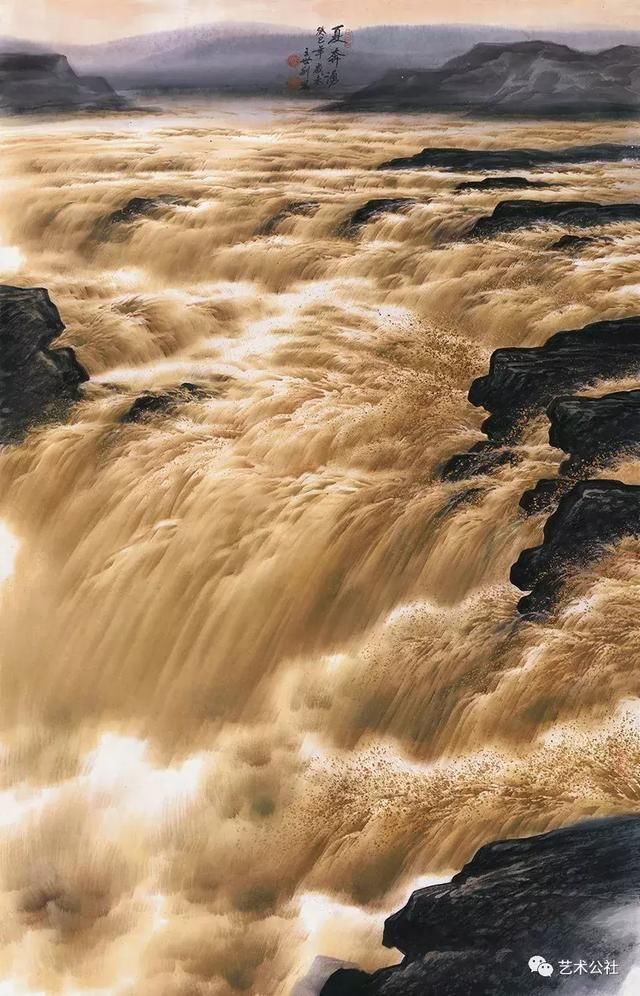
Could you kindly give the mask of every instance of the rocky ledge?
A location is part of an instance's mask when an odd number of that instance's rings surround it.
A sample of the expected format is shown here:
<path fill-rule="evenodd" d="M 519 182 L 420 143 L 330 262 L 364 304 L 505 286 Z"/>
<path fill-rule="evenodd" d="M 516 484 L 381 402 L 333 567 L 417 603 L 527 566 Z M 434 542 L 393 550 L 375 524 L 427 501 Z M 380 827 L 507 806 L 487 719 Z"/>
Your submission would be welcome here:
<path fill-rule="evenodd" d="M 515 586 L 530 593 L 518 602 L 518 612 L 528 615 L 547 612 L 553 606 L 568 574 L 573 569 L 585 566 L 597 558 L 605 547 L 627 536 L 640 536 L 640 486 L 627 485 L 615 480 L 581 480 L 561 497 L 556 510 L 545 522 L 543 543 L 538 546 L 523 551 L 511 569 L 510 579 Z"/>
<path fill-rule="evenodd" d="M 382 163 L 377 169 L 384 170 L 433 168 L 450 170 L 458 172 L 494 171 L 578 164 L 593 162 L 609 162 L 636 161 L 640 159 L 640 146 L 630 145 L 597 144 L 589 146 L 575 146 L 559 149 L 514 149 L 500 150 L 447 147 L 426 148 L 412 156 L 398 158 Z"/>
<path fill-rule="evenodd" d="M 322 996 L 527 996 L 557 992 L 579 995 L 588 989 L 603 993 L 617 993 L 634 960 L 638 943 L 636 923 L 640 892 L 640 816 L 633 815 L 581 822 L 566 828 L 531 837 L 498 842 L 484 846 L 450 883 L 416 890 L 405 907 L 386 921 L 382 943 L 403 953 L 402 963 L 369 975 L 348 967 L 333 973 L 321 990 Z"/>
<path fill-rule="evenodd" d="M 472 191 L 498 190 L 543 189 L 548 188 L 552 185 L 543 181 L 532 181 L 524 177 L 514 176 L 509 176 L 505 177 L 488 177 L 481 180 L 468 181 L 458 184 L 456 188 L 457 192 Z"/>
<path fill-rule="evenodd" d="M 479 218 L 473 225 L 468 233 L 471 238 L 485 238 L 546 224 L 554 224 L 585 228 L 628 222 L 640 222 L 640 204 L 632 203 L 620 203 L 602 204 L 594 202 L 572 201 L 542 201 L 522 199 L 503 201 L 498 204 L 491 215 Z"/>
<path fill-rule="evenodd" d="M 51 343 L 61 334 L 65 327 L 45 288 L 20 288 L 0 284 L 0 444 L 16 442 L 31 425 L 63 414 L 71 403 L 79 398 L 79 386 L 88 379 L 88 374 L 77 360 L 73 348 L 50 348 Z"/>
<path fill-rule="evenodd" d="M 466 453 L 455 454 L 442 466 L 441 477 L 445 480 L 461 480 L 488 473 L 501 466 L 518 463 L 520 456 L 508 446 L 518 441 L 522 427 L 528 418 L 547 409 L 552 422 L 551 443 L 573 453 L 569 443 L 575 441 L 574 480 L 580 467 L 590 466 L 593 461 L 616 452 L 616 437 L 620 439 L 619 451 L 632 445 L 634 435 L 631 392 L 625 392 L 626 401 L 615 395 L 598 407 L 597 399 L 564 398 L 554 407 L 555 398 L 594 383 L 598 380 L 627 374 L 640 370 L 640 316 L 627 319 L 599 322 L 575 331 L 561 332 L 553 336 L 542 347 L 498 349 L 491 356 L 489 373 L 473 381 L 469 393 L 471 403 L 491 413 L 481 427 L 489 439 L 477 443 Z M 521 504 L 528 513 L 547 508 L 552 499 L 570 488 L 571 479 L 553 481 L 545 481 L 524 495 Z M 569 440 L 560 424 L 568 425 L 569 411 L 575 412 L 573 440 Z M 587 440 L 585 427 L 588 420 L 600 428 L 591 445 Z M 582 456 L 578 449 L 592 445 L 592 456 Z M 610 420 L 620 418 L 619 427 Z M 578 412 L 582 413 L 580 422 L 576 421 Z M 580 434 L 583 442 L 576 442 Z"/>
<path fill-rule="evenodd" d="M 528 515 L 546 510 L 580 478 L 589 477 L 595 468 L 604 466 L 620 454 L 640 452 L 640 389 L 609 394 L 599 397 L 557 397 L 546 410 L 550 423 L 549 440 L 551 445 L 565 451 L 570 457 L 561 464 L 559 478 L 540 480 L 534 488 L 523 494 L 520 505 Z"/>
<path fill-rule="evenodd" d="M 640 389 L 607 394 L 599 397 L 557 397 L 549 406 L 547 413 L 550 423 L 549 438 L 550 444 L 570 454 L 570 458 L 562 466 L 563 471 L 582 471 L 585 466 L 607 461 L 622 452 L 638 452 L 640 448 Z"/>
<path fill-rule="evenodd" d="M 55 112 L 109 110 L 122 110 L 129 106 L 128 102 L 114 91 L 107 81 L 100 77 L 78 77 L 63 54 L 51 53 L 44 54 L 36 53 L 12 52 L 0 54 L 0 113 Z"/>
<path fill-rule="evenodd" d="M 496 349 L 491 358 L 489 372 L 472 383 L 469 393 L 469 402 L 478 407 L 483 407 L 491 414 L 481 428 L 492 441 L 500 443 L 517 438 L 522 421 L 528 416 L 542 412 L 555 397 L 585 387 L 601 379 L 623 376 L 640 370 L 640 316 L 594 323 L 579 330 L 558 332 L 541 347 Z"/>

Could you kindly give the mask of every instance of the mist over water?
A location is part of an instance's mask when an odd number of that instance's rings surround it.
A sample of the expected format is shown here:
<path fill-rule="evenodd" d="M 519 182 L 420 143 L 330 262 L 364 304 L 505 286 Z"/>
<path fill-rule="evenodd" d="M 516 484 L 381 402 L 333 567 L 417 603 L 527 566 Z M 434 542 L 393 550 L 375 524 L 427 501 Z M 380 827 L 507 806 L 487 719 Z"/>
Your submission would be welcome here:
<path fill-rule="evenodd" d="M 181 104 L 156 115 L 1 124 L 0 282 L 47 287 L 67 327 L 59 344 L 72 345 L 92 378 L 67 423 L 35 429 L 23 444 L 0 453 L 0 621 L 3 663 L 0 673 L 0 994 L 120 993 L 124 996 L 286 996 L 317 953 L 359 961 L 368 970 L 400 959 L 379 946 L 382 918 L 405 899 L 413 882 L 449 875 L 488 840 L 543 831 L 588 816 L 631 811 L 640 801 L 639 543 L 628 539 L 568 583 L 562 603 L 546 622 L 524 622 L 508 570 L 522 549 L 540 541 L 545 516 L 521 517 L 517 505 L 523 491 L 555 472 L 564 455 L 548 445 L 544 418 L 530 423 L 521 445 L 522 462 L 469 482 L 441 482 L 437 472 L 447 458 L 480 439 L 483 414 L 466 403 L 466 392 L 497 346 L 540 344 L 556 331 L 640 313 L 640 227 L 620 224 L 576 259 L 547 251 L 563 231 L 550 227 L 481 243 L 457 241 L 476 217 L 491 212 L 504 192 L 453 192 L 462 177 L 432 170 L 375 172 L 377 163 L 432 145 L 545 147 L 635 140 L 627 124 L 491 124 L 437 117 L 307 115 L 297 103 Z M 638 199 L 637 167 L 620 162 L 540 172 L 553 186 L 536 198 L 629 201 Z M 136 424 L 120 422 L 137 396 L 187 382 L 209 390 Z M 98 239 L 96 225 L 135 196 L 185 199 Z M 347 238 L 339 230 L 356 208 L 379 197 L 415 197 L 411 212 L 378 217 Z M 318 204 L 260 236 L 259 227 L 294 201 Z M 640 485 L 640 466 L 622 457 L 601 475 Z"/>

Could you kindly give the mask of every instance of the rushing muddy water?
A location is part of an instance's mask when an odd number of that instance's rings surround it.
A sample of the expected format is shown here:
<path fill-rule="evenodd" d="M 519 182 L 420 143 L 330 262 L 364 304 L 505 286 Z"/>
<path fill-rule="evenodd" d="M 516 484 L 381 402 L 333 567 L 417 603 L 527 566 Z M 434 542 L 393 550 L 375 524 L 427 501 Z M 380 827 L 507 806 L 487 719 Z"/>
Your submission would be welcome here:
<path fill-rule="evenodd" d="M 545 516 L 521 517 L 518 498 L 541 477 L 552 476 L 564 455 L 548 446 L 544 419 L 528 426 L 520 462 L 469 482 L 441 483 L 437 471 L 447 458 L 479 439 L 483 414 L 467 405 L 466 392 L 497 346 L 538 344 L 560 329 L 640 313 L 640 225 L 609 227 L 612 240 L 571 257 L 547 249 L 564 231 L 551 227 L 478 243 L 456 241 L 471 222 L 505 197 L 497 191 L 453 192 L 464 176 L 430 170 L 375 172 L 375 164 L 432 145 L 511 147 L 635 140 L 628 124 L 512 125 L 421 117 L 307 115 L 297 104 L 174 105 L 170 113 L 1 125 L 0 282 L 48 288 L 91 380 L 67 424 L 45 427 L 0 455 L 1 579 L 0 993 L 148 996 L 286 996 L 317 953 L 358 960 L 368 970 L 400 957 L 379 947 L 381 922 L 416 883 L 446 877 L 487 840 L 552 828 L 587 815 L 630 811 L 640 803 L 639 543 L 627 539 L 591 569 L 571 579 L 557 613 L 536 624 L 519 619 L 508 570 L 522 549 L 539 541 Z M 622 163 L 543 170 L 537 177 L 557 185 L 534 196 L 632 202 L 640 196 L 636 165 Z M 209 393 L 130 425 L 120 421 L 139 393 L 185 382 L 202 385 Z M 99 222 L 135 196 L 186 199 L 101 237 Z M 413 197 L 420 203 L 406 213 L 377 217 L 346 238 L 339 230 L 355 209 L 378 197 Z M 640 466 L 626 458 L 602 475 L 640 484 Z M 291 202 L 314 202 L 261 236 L 258 229 Z"/>

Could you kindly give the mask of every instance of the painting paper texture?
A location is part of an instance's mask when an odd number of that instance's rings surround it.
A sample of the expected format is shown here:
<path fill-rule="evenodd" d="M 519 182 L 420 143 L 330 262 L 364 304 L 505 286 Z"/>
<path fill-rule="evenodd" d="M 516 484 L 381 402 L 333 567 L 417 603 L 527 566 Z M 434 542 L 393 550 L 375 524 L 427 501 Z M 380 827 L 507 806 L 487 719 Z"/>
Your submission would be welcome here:
<path fill-rule="evenodd" d="M 0 0 L 0 996 L 639 996 L 640 981 L 640 9 L 628 0 L 570 2 L 293 0 L 119 0 L 103 5 L 66 0 Z"/>

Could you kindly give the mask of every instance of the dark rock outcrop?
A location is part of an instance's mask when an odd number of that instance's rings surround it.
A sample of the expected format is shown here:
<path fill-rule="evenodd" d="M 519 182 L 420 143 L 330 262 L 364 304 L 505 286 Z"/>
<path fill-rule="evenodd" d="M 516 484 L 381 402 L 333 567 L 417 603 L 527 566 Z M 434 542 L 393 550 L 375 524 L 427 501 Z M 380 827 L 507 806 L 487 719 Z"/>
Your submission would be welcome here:
<path fill-rule="evenodd" d="M 367 86 L 345 96 L 340 103 L 330 105 L 330 109 L 342 111 L 375 111 L 462 112 L 492 116 L 498 115 L 576 117 L 624 115 L 637 116 L 640 106 L 640 84 L 637 71 L 640 60 L 640 48 L 622 45 L 601 52 L 585 52 L 545 40 L 532 40 L 524 42 L 481 43 L 436 69 L 409 69 L 393 70 Z"/>
<path fill-rule="evenodd" d="M 638 942 L 635 926 L 637 905 L 640 901 L 640 816 L 634 815 L 581 822 L 569 827 L 533 837 L 496 842 L 483 847 L 451 882 L 414 891 L 406 906 L 386 921 L 383 943 L 404 953 L 401 964 L 368 975 L 343 969 L 332 975 L 321 991 L 321 996 L 534 996 L 551 991 L 578 995 L 588 990 L 616 994 L 634 962 Z M 552 975 L 530 970 L 529 960 L 537 955 L 553 968 Z M 579 962 L 587 967 L 580 972 L 574 971 Z"/>
<path fill-rule="evenodd" d="M 553 606 L 569 571 L 587 564 L 597 558 L 604 548 L 625 536 L 640 536 L 640 486 L 628 485 L 612 480 L 588 480 L 579 482 L 561 497 L 556 511 L 548 519 L 544 528 L 544 539 L 540 546 L 523 551 L 511 570 L 511 582 L 522 590 L 531 592 L 519 601 L 518 610 L 523 614 L 546 612 Z"/>
<path fill-rule="evenodd" d="M 344 969 L 339 970 L 331 976 L 324 986 L 321 991 L 322 996 L 365 996 L 369 991 L 368 986 L 370 978 L 366 973 L 356 969 Z"/>
<path fill-rule="evenodd" d="M 482 149 L 469 149 L 453 147 L 440 147 L 426 148 L 412 156 L 398 158 L 382 163 L 377 169 L 384 170 L 433 168 L 440 170 L 444 169 L 459 172 L 495 171 L 578 164 L 594 162 L 640 161 L 640 146 L 629 145 L 597 144 L 589 146 L 572 146 L 561 149 L 510 149 L 504 150 Z"/>
<path fill-rule="evenodd" d="M 319 202 L 313 201 L 302 201 L 298 202 L 292 202 L 261 224 L 255 234 L 264 236 L 273 234 L 281 222 L 292 216 L 307 216 L 312 214 L 320 207 Z"/>
<path fill-rule="evenodd" d="M 490 216 L 482 217 L 475 222 L 469 233 L 471 238 L 480 238 L 489 237 L 543 224 L 559 224 L 580 227 L 592 227 L 625 222 L 640 222 L 640 204 L 628 203 L 606 204 L 576 201 L 560 202 L 525 200 L 516 200 L 500 202 Z"/>
<path fill-rule="evenodd" d="M 550 421 L 549 441 L 552 445 L 570 454 L 570 459 L 563 464 L 561 469 L 565 472 L 574 471 L 582 472 L 585 466 L 606 462 L 621 452 L 640 452 L 640 389 L 607 394 L 599 397 L 557 397 L 546 410 Z"/>
<path fill-rule="evenodd" d="M 528 514 L 537 513 L 548 509 L 564 494 L 569 491 L 576 479 L 590 477 L 594 469 L 605 465 L 621 453 L 640 453 L 640 389 L 609 394 L 599 397 L 557 397 L 546 410 L 550 423 L 549 442 L 570 455 L 561 465 L 559 478 L 539 481 L 534 488 L 524 493 L 520 501 L 521 508 Z"/>
<path fill-rule="evenodd" d="M 373 219 L 385 214 L 398 213 L 407 211 L 418 203 L 415 198 L 385 198 L 371 199 L 355 211 L 342 227 L 342 233 L 347 234 L 352 234 L 365 224 Z"/>
<path fill-rule="evenodd" d="M 473 405 L 484 408 L 492 414 L 481 426 L 490 439 L 501 444 L 517 438 L 520 425 L 526 417 L 542 412 L 555 397 L 586 386 L 598 380 L 640 372 L 640 316 L 623 319 L 599 322 L 587 326 L 580 330 L 561 332 L 553 336 L 541 347 L 497 349 L 492 355 L 488 374 L 477 379 L 471 385 L 468 398 Z"/>
<path fill-rule="evenodd" d="M 462 182 L 455 187 L 457 192 L 471 191 L 498 190 L 543 189 L 548 188 L 553 185 L 543 181 L 532 181 L 524 177 L 514 176 L 508 176 L 506 177 L 488 177 L 480 180 Z"/>
<path fill-rule="evenodd" d="M 0 54 L 0 113 L 53 112 L 109 110 L 122 110 L 129 106 L 127 101 L 113 90 L 105 79 L 98 77 L 80 77 L 75 74 L 64 55 L 52 53 L 13 52 Z"/>
<path fill-rule="evenodd" d="M 561 496 L 570 491 L 575 482 L 575 478 L 564 476 L 539 480 L 534 487 L 524 492 L 520 500 L 519 505 L 526 515 L 532 515 L 548 511 L 556 505 Z"/>
<path fill-rule="evenodd" d="M 73 348 L 50 348 L 51 343 L 61 334 L 65 327 L 45 288 L 22 288 L 0 285 L 0 444 L 16 442 L 32 424 L 63 415 L 71 403 L 79 398 L 79 386 L 88 379 L 88 374 L 77 360 Z"/>

